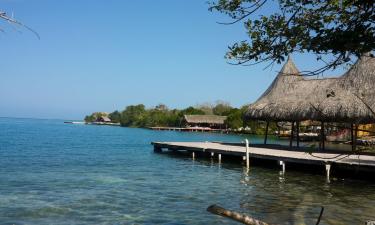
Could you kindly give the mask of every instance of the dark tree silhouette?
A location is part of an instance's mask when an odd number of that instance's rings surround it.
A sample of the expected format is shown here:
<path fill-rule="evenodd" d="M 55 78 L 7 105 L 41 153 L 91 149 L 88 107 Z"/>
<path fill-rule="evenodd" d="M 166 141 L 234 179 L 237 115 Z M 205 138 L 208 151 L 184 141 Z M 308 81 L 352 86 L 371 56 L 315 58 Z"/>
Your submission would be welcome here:
<path fill-rule="evenodd" d="M 2 20 L 11 24 L 12 24 L 25 28 L 35 34 L 38 39 L 40 39 L 40 37 L 38 33 L 31 28 L 17 20 L 12 17 L 8 16 L 6 12 L 0 10 L 0 19 L 2 19 Z M 0 28 L 0 31 L 3 32 L 4 32 L 4 30 Z"/>
<path fill-rule="evenodd" d="M 335 68 L 340 65 L 350 63 L 351 59 L 357 58 L 361 55 L 375 49 L 375 1 L 371 0 L 280 0 L 276 1 L 264 0 L 217 0 L 210 3 L 210 10 L 220 12 L 229 16 L 233 20 L 225 24 L 233 24 L 243 21 L 249 39 L 230 45 L 226 57 L 231 63 L 236 64 L 251 65 L 259 62 L 282 63 L 291 52 L 308 52 L 316 54 L 316 59 L 325 62 L 325 66 L 314 71 L 304 71 L 305 75 L 315 75 L 327 70 Z M 272 12 L 267 15 L 260 15 L 256 13 L 263 7 L 269 7 L 272 4 L 279 4 L 278 10 Z M 325 61 L 325 55 L 334 55 L 333 60 Z"/>

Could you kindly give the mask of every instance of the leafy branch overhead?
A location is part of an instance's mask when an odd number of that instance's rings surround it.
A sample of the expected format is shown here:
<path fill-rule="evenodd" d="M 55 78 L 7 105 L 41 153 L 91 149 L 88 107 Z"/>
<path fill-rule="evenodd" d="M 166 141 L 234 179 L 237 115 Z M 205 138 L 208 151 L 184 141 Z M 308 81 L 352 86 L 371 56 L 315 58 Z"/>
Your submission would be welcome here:
<path fill-rule="evenodd" d="M 226 58 L 237 64 L 249 65 L 267 61 L 281 63 L 292 52 L 308 52 L 316 54 L 316 59 L 325 62 L 325 66 L 307 74 L 314 75 L 347 63 L 354 57 L 358 57 L 364 53 L 369 52 L 375 49 L 375 1 L 371 0 L 278 0 L 278 9 L 267 15 L 255 14 L 265 8 L 269 9 L 275 1 L 269 0 L 218 0 L 210 3 L 210 10 L 220 12 L 229 16 L 233 20 L 225 24 L 232 24 L 243 21 L 249 40 L 240 41 L 230 46 Z M 333 60 L 323 61 L 324 55 L 334 55 Z"/>
<path fill-rule="evenodd" d="M 40 37 L 38 33 L 31 28 L 17 20 L 12 17 L 8 16 L 7 13 L 4 12 L 0 10 L 0 19 L 11 24 L 17 25 L 27 29 L 28 30 L 35 34 L 38 39 L 40 39 Z M 4 30 L 0 28 L 0 31 L 3 32 L 4 32 Z"/>

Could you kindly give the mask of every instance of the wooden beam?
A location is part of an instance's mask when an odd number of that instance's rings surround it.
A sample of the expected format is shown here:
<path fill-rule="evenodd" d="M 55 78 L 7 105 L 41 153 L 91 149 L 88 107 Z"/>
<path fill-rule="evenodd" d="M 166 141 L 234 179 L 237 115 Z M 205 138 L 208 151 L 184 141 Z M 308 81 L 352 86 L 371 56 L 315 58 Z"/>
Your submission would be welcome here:
<path fill-rule="evenodd" d="M 268 133 L 269 125 L 269 121 L 267 121 L 266 126 L 265 135 L 264 142 L 265 146 L 267 143 Z"/>

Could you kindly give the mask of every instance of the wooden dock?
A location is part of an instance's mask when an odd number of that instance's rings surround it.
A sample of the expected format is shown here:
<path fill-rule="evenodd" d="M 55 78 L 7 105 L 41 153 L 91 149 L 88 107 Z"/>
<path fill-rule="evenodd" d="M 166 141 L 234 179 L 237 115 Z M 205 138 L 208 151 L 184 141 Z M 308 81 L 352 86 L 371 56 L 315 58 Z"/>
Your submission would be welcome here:
<path fill-rule="evenodd" d="M 361 170 L 375 172 L 375 156 L 371 155 L 357 155 L 345 153 L 314 152 L 309 152 L 301 150 L 289 150 L 285 147 L 277 145 L 248 145 L 248 159 L 262 159 L 274 161 L 278 161 L 284 172 L 285 172 L 285 166 L 288 162 L 292 163 L 308 165 L 320 165 L 325 166 L 328 178 L 332 166 L 344 167 L 348 169 Z M 186 151 L 191 152 L 193 157 L 195 157 L 195 153 L 206 153 L 209 155 L 214 156 L 216 155 L 220 162 L 226 155 L 237 156 L 242 156 L 245 161 L 246 159 L 246 146 L 240 143 L 236 144 L 209 142 L 152 142 L 155 152 L 160 152 L 164 149 L 176 151 Z"/>

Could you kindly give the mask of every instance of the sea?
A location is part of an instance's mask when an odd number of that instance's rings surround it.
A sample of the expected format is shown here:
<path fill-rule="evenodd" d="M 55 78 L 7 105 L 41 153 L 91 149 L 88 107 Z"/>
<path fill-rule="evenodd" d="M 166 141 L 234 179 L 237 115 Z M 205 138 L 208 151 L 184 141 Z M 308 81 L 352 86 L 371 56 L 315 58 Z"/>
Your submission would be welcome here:
<path fill-rule="evenodd" d="M 261 142 L 263 137 L 209 133 L 155 131 L 146 129 L 76 124 L 64 124 L 62 120 L 0 118 L 0 224 L 172 224 L 239 224 L 232 220 L 206 212 L 207 207 L 213 204 L 248 215 L 271 224 L 315 224 L 322 206 L 324 211 L 320 224 L 365 224 L 366 221 L 375 220 L 375 184 L 371 181 L 337 178 L 333 177 L 329 182 L 323 174 L 289 170 L 283 175 L 278 167 L 252 166 L 248 172 L 240 161 L 227 161 L 224 155 L 221 164 L 215 159 L 197 157 L 194 159 L 188 155 L 171 153 L 158 154 L 153 152 L 152 141 L 209 141 L 242 142 L 246 137 L 253 143 Z M 269 138 L 272 143 L 284 143 L 276 138 Z"/>

